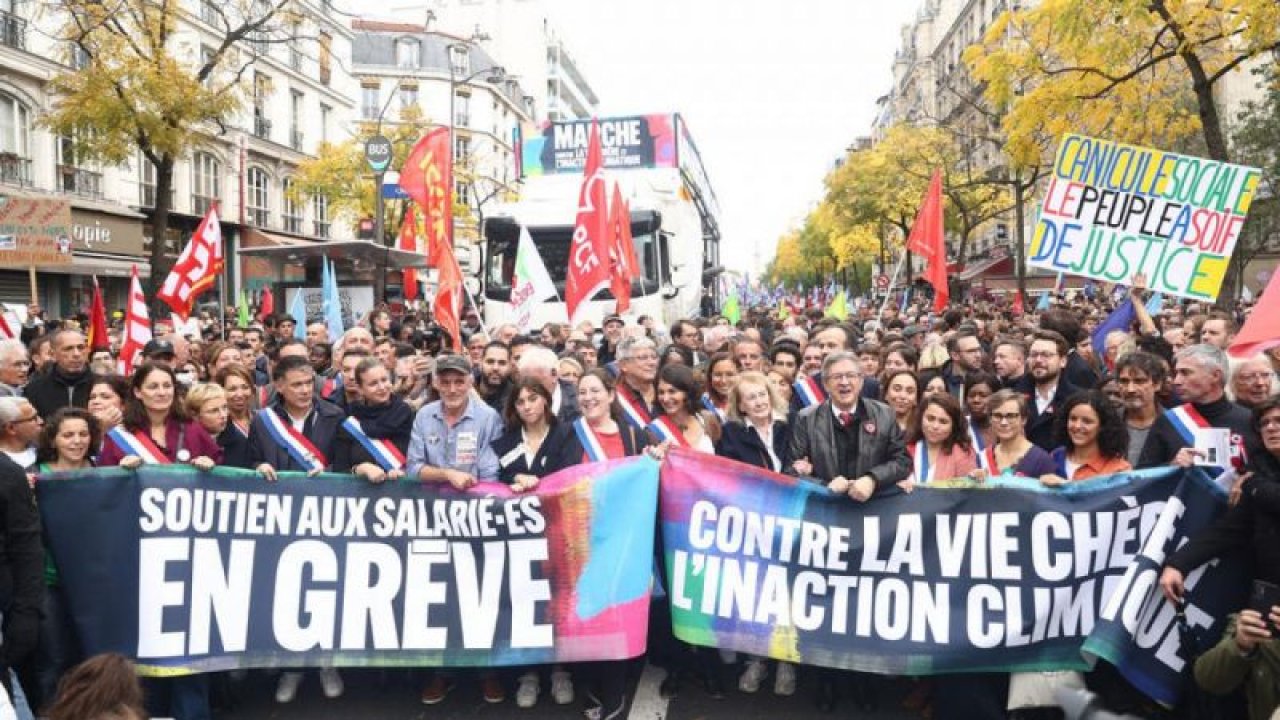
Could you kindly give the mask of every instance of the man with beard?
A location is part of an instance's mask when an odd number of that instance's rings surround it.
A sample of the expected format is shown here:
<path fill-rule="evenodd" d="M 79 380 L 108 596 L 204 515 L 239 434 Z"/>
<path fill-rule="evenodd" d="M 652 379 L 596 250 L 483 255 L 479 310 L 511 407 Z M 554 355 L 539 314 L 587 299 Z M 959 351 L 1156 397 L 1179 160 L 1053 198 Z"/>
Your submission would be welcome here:
<path fill-rule="evenodd" d="M 619 354 L 619 345 L 622 339 L 624 324 L 623 319 L 618 315 L 611 315 L 604 318 L 603 329 L 603 338 L 598 350 L 598 363 L 603 366 L 620 359 Z"/>
<path fill-rule="evenodd" d="M 1249 457 L 1258 448 L 1250 411 L 1230 401 L 1225 393 L 1228 370 L 1227 356 L 1221 349 L 1209 344 L 1198 344 L 1186 348 L 1175 355 L 1174 389 L 1184 404 L 1164 412 L 1171 424 L 1160 431 L 1153 430 L 1141 457 L 1141 467 L 1172 464 L 1185 468 L 1197 464 L 1241 470 Z M 1229 430 L 1227 458 L 1206 458 L 1208 449 L 1196 441 L 1204 430 Z"/>
<path fill-rule="evenodd" d="M 1055 449 L 1054 429 L 1056 412 L 1077 389 L 1063 375 L 1070 348 L 1065 338 L 1059 333 L 1049 330 L 1040 330 L 1033 335 L 1029 350 L 1029 373 L 1032 383 L 1028 406 L 1028 417 L 1026 425 L 1026 436 L 1031 442 L 1047 452 Z"/>
<path fill-rule="evenodd" d="M 1058 332 L 1067 342 L 1068 351 L 1061 372 L 1066 381 L 1075 388 L 1092 388 L 1096 386 L 1098 379 L 1097 373 L 1091 368 L 1086 360 L 1078 354 L 1075 350 L 1081 339 L 1088 336 L 1083 333 L 1079 318 L 1069 310 L 1055 309 L 1046 312 L 1041 316 L 1040 329 Z"/>
<path fill-rule="evenodd" d="M 510 349 L 505 343 L 496 340 L 488 343 L 483 352 L 480 368 L 478 392 L 482 400 L 497 412 L 504 412 L 507 400 L 512 384 L 511 380 L 512 366 Z"/>
<path fill-rule="evenodd" d="M 947 342 L 949 359 L 942 369 L 942 375 L 947 384 L 949 392 L 959 400 L 963 406 L 964 401 L 963 392 L 964 379 L 966 375 L 982 371 L 985 363 L 985 353 L 976 331 L 966 329 L 960 331 Z"/>
<path fill-rule="evenodd" d="M 1128 460 L 1135 469 L 1142 469 L 1148 466 L 1142 464 L 1143 452 L 1157 425 L 1165 432 L 1168 422 L 1156 400 L 1157 392 L 1167 378 L 1167 367 L 1162 359 L 1150 353 L 1137 351 L 1121 356 L 1115 365 L 1116 379 L 1124 405 L 1124 418 L 1129 434 Z M 1166 462 L 1154 462 L 1154 465 L 1162 465 Z"/>

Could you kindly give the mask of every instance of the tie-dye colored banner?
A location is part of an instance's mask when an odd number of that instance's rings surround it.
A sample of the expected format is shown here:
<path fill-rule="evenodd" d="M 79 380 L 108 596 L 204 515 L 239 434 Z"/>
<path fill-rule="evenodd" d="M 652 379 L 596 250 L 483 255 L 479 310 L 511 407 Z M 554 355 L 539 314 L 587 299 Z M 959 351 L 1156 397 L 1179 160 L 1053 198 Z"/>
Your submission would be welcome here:
<path fill-rule="evenodd" d="M 889 493 L 860 504 L 823 486 L 698 453 L 676 450 L 669 454 L 662 472 L 661 518 L 668 591 L 675 636 L 687 642 L 814 665 L 891 674 L 1028 671 L 1086 669 L 1094 656 L 1110 661 L 1138 687 L 1160 702 L 1173 703 L 1188 665 L 1172 606 L 1161 597 L 1156 582 L 1165 554 L 1212 522 L 1225 506 L 1225 494 L 1200 470 L 1163 469 L 1096 479 L 1052 491 L 1031 480 L 993 479 L 982 488 L 919 487 L 912 493 Z M 1203 643 L 1216 641 L 1227 613 L 1240 609 L 1247 584 L 1230 561 L 1204 567 L 1188 576 L 1188 618 Z"/>
<path fill-rule="evenodd" d="M 631 658 L 645 651 L 659 467 L 652 459 L 639 458 L 576 467 L 544 479 L 535 493 L 514 495 L 502 485 L 483 485 L 465 493 L 408 481 L 374 485 L 351 476 L 286 474 L 273 484 L 250 472 L 220 469 L 204 474 L 185 466 L 151 466 L 132 472 L 115 469 L 41 478 L 36 490 L 52 556 L 86 655 L 116 651 L 136 660 L 144 673 L 160 675 L 254 667 L 522 665 Z"/>

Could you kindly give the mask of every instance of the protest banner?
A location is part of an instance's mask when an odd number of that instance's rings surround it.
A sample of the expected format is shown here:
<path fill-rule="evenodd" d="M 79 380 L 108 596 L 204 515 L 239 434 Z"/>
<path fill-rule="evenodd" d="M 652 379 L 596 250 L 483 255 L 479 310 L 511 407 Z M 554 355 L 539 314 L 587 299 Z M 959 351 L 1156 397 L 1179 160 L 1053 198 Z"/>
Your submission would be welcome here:
<path fill-rule="evenodd" d="M 630 658 L 645 652 L 659 465 L 650 458 L 577 466 L 544 479 L 536 493 L 514 495 L 503 485 L 485 485 L 466 493 L 416 482 L 372 484 L 353 476 L 284 474 L 273 484 L 248 471 L 219 469 L 203 474 L 188 466 L 146 466 L 134 472 L 111 468 L 40 479 L 37 496 L 52 555 L 85 653 L 118 652 L 136 660 L 143 674 L 162 675 L 256 667 L 522 665 Z"/>
<path fill-rule="evenodd" d="M 891 494 L 860 505 L 813 483 L 694 453 L 673 450 L 663 467 L 661 513 L 668 591 L 675 636 L 687 642 L 807 664 L 882 673 L 919 675 L 966 672 L 1087 669 L 1092 658 L 1084 650 L 1106 659 L 1156 700 L 1172 704 L 1186 666 L 1173 609 L 1158 592 L 1157 578 L 1164 555 L 1208 523 L 1226 506 L 1223 492 L 1199 470 L 1164 469 L 1081 482 L 1060 490 L 1043 489 L 1037 481 L 992 480 L 981 489 L 918 487 L 912 494 Z M 1227 613 L 1241 608 L 1248 583 L 1228 562 L 1207 567 L 1188 576 L 1188 620 L 1206 642 L 1216 641 Z"/>
<path fill-rule="evenodd" d="M 1055 272 L 1064 272 L 1113 283 L 1127 282 L 1138 272 L 1146 274 L 1151 290 L 1198 300 L 1215 300 L 1259 182 L 1259 169 L 1073 134 L 1063 137 L 1046 189 L 1037 224 L 1030 243 L 1026 264 Z"/>

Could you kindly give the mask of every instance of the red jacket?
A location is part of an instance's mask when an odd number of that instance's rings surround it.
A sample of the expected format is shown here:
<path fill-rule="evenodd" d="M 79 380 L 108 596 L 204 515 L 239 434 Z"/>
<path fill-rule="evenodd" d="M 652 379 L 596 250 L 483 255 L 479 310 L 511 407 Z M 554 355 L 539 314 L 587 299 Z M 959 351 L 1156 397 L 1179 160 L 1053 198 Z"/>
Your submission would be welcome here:
<path fill-rule="evenodd" d="M 172 417 L 167 422 L 164 446 L 159 448 L 171 462 L 179 462 L 176 456 L 181 448 L 190 454 L 186 461 L 201 457 L 207 457 L 220 464 L 222 460 L 222 450 L 213 437 L 200 425 L 193 421 L 180 421 Z M 97 463 L 99 467 L 115 467 L 128 453 L 114 442 L 109 435 L 104 437 L 103 448 Z M 137 435 L 149 433 L 147 429 L 125 428 Z"/>

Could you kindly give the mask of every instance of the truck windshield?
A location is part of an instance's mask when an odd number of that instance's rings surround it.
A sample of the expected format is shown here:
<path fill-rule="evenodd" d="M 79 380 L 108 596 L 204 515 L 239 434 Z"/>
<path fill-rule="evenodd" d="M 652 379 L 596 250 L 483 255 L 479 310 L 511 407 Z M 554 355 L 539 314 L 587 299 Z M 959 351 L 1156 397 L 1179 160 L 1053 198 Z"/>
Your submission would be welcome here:
<path fill-rule="evenodd" d="M 496 299 L 509 295 L 514 271 L 518 241 L 518 225 L 491 225 L 488 232 L 485 275 L 486 296 Z M 569 226 L 533 229 L 530 233 L 552 280 L 562 294 L 567 272 L 569 248 L 573 228 Z M 633 235 L 636 257 L 640 267 L 640 279 L 633 281 L 633 294 L 648 294 L 657 291 L 660 284 L 657 244 L 661 237 L 659 233 L 637 232 Z"/>

